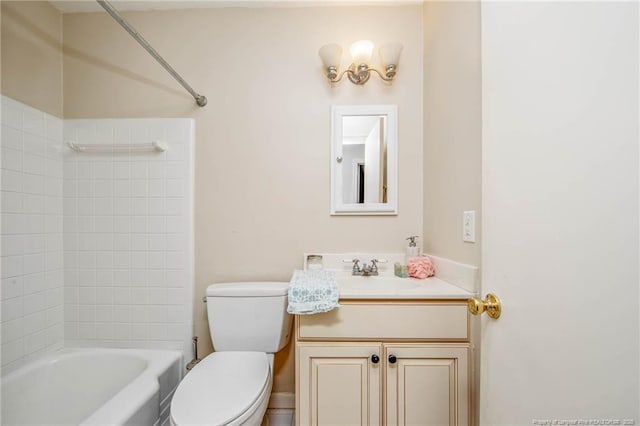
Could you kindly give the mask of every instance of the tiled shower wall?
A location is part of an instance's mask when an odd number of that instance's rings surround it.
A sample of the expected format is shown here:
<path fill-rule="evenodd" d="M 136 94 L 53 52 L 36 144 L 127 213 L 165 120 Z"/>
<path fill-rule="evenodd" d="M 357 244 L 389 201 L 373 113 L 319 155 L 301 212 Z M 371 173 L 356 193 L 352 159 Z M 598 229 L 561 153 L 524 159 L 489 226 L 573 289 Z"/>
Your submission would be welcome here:
<path fill-rule="evenodd" d="M 193 271 L 192 190 L 194 123 L 189 119 L 87 119 L 83 120 L 65 120 L 63 140 L 92 145 L 162 142 L 168 146 L 165 152 L 139 152 L 114 150 L 104 153 L 76 152 L 66 148 L 63 155 L 64 233 L 64 336 L 66 345 L 182 349 L 187 357 L 191 356 Z"/>
<path fill-rule="evenodd" d="M 1 169 L 1 208 L 2 224 L 1 233 L 2 279 L 1 287 L 2 311 L 1 333 L 2 339 L 2 372 L 6 373 L 20 366 L 24 363 L 49 351 L 61 347 L 63 343 L 63 241 L 62 162 L 61 147 L 63 131 L 63 120 L 8 98 L 2 97 Z"/>
<path fill-rule="evenodd" d="M 191 356 L 193 271 L 193 157 L 194 125 L 191 119 L 121 119 L 63 120 L 2 96 L 1 173 L 1 318 L 1 362 L 3 375 L 44 353 L 64 346 L 101 346 L 181 349 L 187 358 Z M 64 143 L 104 144 L 149 143 L 155 139 L 167 145 L 164 153 L 109 152 L 97 154 L 73 152 Z"/>

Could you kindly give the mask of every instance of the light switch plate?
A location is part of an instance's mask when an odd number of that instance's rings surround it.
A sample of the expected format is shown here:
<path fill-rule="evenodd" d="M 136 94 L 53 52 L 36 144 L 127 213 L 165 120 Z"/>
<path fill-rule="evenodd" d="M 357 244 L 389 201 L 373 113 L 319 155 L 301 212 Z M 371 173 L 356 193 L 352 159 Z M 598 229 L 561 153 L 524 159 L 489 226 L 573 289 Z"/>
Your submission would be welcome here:
<path fill-rule="evenodd" d="M 463 241 L 465 242 L 476 243 L 475 222 L 475 211 L 463 211 Z"/>

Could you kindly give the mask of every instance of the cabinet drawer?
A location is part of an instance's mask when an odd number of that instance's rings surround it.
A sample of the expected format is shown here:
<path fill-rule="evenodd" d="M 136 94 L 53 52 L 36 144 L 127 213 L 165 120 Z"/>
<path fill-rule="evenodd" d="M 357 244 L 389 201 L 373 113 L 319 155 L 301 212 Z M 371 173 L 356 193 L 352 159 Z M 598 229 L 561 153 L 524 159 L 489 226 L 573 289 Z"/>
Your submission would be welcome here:
<path fill-rule="evenodd" d="M 297 340 L 392 340 L 411 339 L 449 341 L 469 341 L 469 316 L 466 301 L 440 301 L 434 302 L 420 301 L 395 301 L 387 303 L 376 301 L 341 301 L 341 306 L 327 313 L 298 316 Z"/>

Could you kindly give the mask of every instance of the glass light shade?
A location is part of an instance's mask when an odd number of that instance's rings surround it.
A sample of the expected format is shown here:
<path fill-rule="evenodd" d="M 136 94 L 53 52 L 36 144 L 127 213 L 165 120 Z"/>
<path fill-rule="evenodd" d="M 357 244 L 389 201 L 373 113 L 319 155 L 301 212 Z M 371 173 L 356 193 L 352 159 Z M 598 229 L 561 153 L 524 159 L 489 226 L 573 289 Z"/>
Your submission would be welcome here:
<path fill-rule="evenodd" d="M 381 60 L 383 66 L 394 65 L 398 65 L 400 55 L 403 49 L 403 45 L 400 43 L 388 43 L 380 47 L 379 52 Z"/>
<path fill-rule="evenodd" d="M 328 44 L 321 47 L 319 51 L 319 54 L 322 60 L 323 64 L 325 68 L 333 67 L 338 68 L 340 60 L 342 53 L 342 49 L 339 45 L 335 44 Z"/>
<path fill-rule="evenodd" d="M 353 43 L 350 47 L 350 53 L 353 59 L 353 63 L 357 65 L 364 64 L 369 64 L 371 59 L 374 47 L 374 42 L 367 40 L 361 40 Z"/>

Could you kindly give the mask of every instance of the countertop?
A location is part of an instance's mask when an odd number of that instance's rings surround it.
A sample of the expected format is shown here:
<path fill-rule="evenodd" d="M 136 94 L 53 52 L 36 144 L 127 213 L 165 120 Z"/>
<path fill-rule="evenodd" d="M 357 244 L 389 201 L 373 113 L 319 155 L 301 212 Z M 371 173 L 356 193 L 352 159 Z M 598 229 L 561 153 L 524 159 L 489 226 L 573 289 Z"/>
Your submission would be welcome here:
<path fill-rule="evenodd" d="M 437 277 L 432 277 L 422 280 L 411 278 L 387 277 L 379 276 L 377 277 L 348 277 L 345 283 L 344 277 L 338 277 L 338 284 L 340 300 L 353 299 L 469 299 L 475 295 L 457 286 L 447 282 Z M 385 277 L 393 284 L 389 285 L 385 285 Z M 358 283 L 353 286 L 354 281 Z M 403 286 L 407 283 L 407 287 Z"/>

